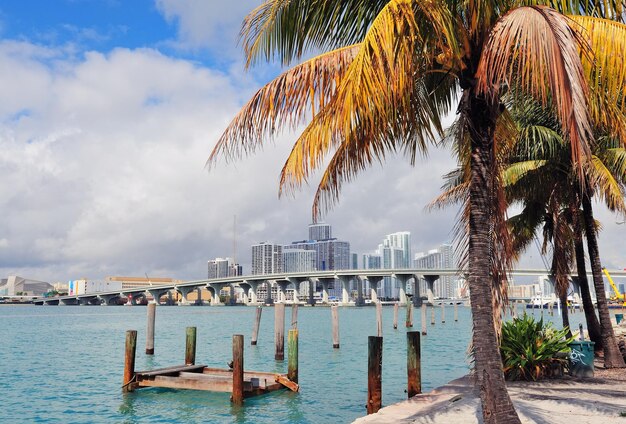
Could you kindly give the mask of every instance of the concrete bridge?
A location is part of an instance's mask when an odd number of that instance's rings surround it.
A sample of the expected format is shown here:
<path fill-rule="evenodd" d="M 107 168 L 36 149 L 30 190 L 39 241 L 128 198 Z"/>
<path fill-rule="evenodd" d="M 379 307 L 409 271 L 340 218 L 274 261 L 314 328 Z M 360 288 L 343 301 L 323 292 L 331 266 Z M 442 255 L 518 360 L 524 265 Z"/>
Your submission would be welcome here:
<path fill-rule="evenodd" d="M 260 286 L 265 283 L 270 287 L 275 287 L 278 295 L 277 301 L 285 302 L 287 289 L 293 289 L 293 302 L 300 302 L 300 294 L 304 285 L 308 285 L 309 303 L 313 303 L 313 295 L 315 284 L 322 287 L 322 303 L 329 303 L 328 291 L 331 285 L 338 284 L 341 289 L 341 304 L 345 305 L 352 304 L 350 297 L 350 282 L 355 283 L 357 294 L 354 304 L 359 305 L 364 303 L 364 288 L 369 285 L 369 298 L 373 301 L 377 301 L 377 290 L 384 277 L 395 277 L 399 284 L 399 303 L 404 305 L 411 296 L 416 305 L 421 304 L 418 281 L 423 280 L 426 284 L 426 297 L 432 305 L 435 301 L 433 292 L 434 284 L 441 276 L 452 276 L 465 277 L 465 271 L 456 269 L 368 269 L 366 270 L 340 270 L 241 276 L 213 279 L 196 280 L 175 284 L 152 285 L 115 291 L 92 293 L 77 295 L 35 299 L 33 303 L 40 305 L 77 305 L 100 304 L 109 305 L 116 304 L 119 299 L 130 296 L 133 304 L 137 304 L 138 299 L 150 295 L 157 303 L 162 296 L 175 291 L 181 294 L 180 304 L 189 304 L 187 297 L 192 291 L 205 288 L 211 293 L 211 305 L 220 305 L 219 294 L 222 288 L 232 285 L 242 287 L 244 295 L 244 303 L 248 305 L 258 305 L 267 301 L 271 304 L 271 289 L 266 291 L 267 295 L 266 299 L 259 299 L 257 295 Z M 510 276 L 525 276 L 550 278 L 545 269 L 521 269 L 510 272 Z M 626 271 L 609 271 L 613 278 L 626 278 Z M 579 292 L 574 275 L 573 284 L 575 292 Z"/>

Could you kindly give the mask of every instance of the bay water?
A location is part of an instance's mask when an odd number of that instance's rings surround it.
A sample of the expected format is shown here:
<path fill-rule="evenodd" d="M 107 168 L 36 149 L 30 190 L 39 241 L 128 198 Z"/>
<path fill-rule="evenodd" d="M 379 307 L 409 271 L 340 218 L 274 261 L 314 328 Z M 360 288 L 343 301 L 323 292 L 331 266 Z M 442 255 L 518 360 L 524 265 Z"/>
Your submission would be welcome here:
<path fill-rule="evenodd" d="M 184 362 L 186 326 L 197 326 L 196 363 L 225 369 L 232 358 L 232 334 L 244 334 L 244 362 L 246 370 L 286 373 L 287 361 L 274 361 L 274 308 L 264 307 L 257 346 L 249 346 L 255 314 L 254 307 L 192 307 L 158 306 L 156 311 L 155 356 L 145 355 L 146 306 L 0 306 L 0 423 L 317 423 L 346 423 L 366 414 L 367 384 L 367 336 L 376 335 L 376 315 L 374 307 L 347 307 L 339 309 L 341 348 L 333 350 L 330 307 L 300 307 L 298 313 L 299 345 L 299 393 L 282 390 L 245 400 L 244 407 L 230 405 L 229 394 L 200 391 L 148 388 L 125 394 L 121 392 L 124 355 L 125 330 L 138 330 L 136 371 L 178 365 Z M 459 321 L 454 323 L 452 306 L 446 307 L 446 324 L 441 324 L 441 309 L 436 307 L 436 325 L 430 325 L 430 307 L 427 316 L 428 336 L 422 336 L 422 387 L 425 392 L 468 373 L 467 347 L 471 336 L 470 308 L 459 306 Z M 406 331 L 420 331 L 420 308 L 414 310 L 414 328 L 405 328 L 405 309 L 400 307 L 398 330 L 392 329 L 393 307 L 383 307 L 383 406 L 406 399 Z M 570 318 L 575 329 L 584 315 L 579 313 Z M 291 308 L 287 307 L 285 320 L 289 328 Z"/>

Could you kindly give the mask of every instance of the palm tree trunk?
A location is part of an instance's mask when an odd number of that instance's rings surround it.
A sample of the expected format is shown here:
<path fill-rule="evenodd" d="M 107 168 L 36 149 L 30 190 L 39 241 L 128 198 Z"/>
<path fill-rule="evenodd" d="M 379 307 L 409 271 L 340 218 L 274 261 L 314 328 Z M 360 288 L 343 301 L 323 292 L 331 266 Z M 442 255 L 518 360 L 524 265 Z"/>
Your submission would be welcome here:
<path fill-rule="evenodd" d="M 602 343 L 604 348 L 604 364 L 606 368 L 621 368 L 626 367 L 624 360 L 618 348 L 610 318 L 603 279 L 595 228 L 592 207 L 590 198 L 587 193 L 583 193 L 582 199 L 584 223 L 590 259 L 600 321 Z"/>
<path fill-rule="evenodd" d="M 575 250 L 577 271 L 584 313 L 585 313 L 586 322 L 590 340 L 594 342 L 596 350 L 602 350 L 603 346 L 602 342 L 600 324 L 596 315 L 591 295 L 586 271 L 585 258 L 582 230 L 579 214 L 579 207 L 578 204 L 571 206 L 572 212 L 572 216 L 574 231 L 574 246 Z"/>
<path fill-rule="evenodd" d="M 561 304 L 562 322 L 563 328 L 568 328 L 567 337 L 572 337 L 572 335 L 569 320 L 569 312 L 567 302 L 567 291 L 562 291 L 559 295 L 559 299 Z"/>
<path fill-rule="evenodd" d="M 520 423 L 506 387 L 495 327 L 491 269 L 492 248 L 490 231 L 493 218 L 490 211 L 493 200 L 493 167 L 494 163 L 493 136 L 497 108 L 466 90 L 463 96 L 463 110 L 469 120 L 471 144 L 471 168 L 469 229 L 468 278 L 472 312 L 474 369 L 477 387 L 480 391 L 484 422 L 488 424 L 513 423 Z"/>

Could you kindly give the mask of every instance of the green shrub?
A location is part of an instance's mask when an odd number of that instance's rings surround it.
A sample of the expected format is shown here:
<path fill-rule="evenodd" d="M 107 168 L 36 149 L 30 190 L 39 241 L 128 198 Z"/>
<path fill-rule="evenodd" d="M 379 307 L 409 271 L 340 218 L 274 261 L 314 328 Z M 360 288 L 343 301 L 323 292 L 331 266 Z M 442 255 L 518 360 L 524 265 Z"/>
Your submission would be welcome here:
<path fill-rule="evenodd" d="M 570 351 L 568 343 L 575 339 L 566 337 L 567 329 L 559 330 L 555 329 L 551 323 L 544 323 L 542 319 L 537 321 L 531 316 L 524 314 L 523 318 L 517 318 L 504 323 L 502 327 L 502 336 L 500 350 L 504 367 L 505 379 L 510 380 L 538 380 L 553 375 L 555 370 L 561 370 L 568 365 L 568 355 L 564 354 Z"/>

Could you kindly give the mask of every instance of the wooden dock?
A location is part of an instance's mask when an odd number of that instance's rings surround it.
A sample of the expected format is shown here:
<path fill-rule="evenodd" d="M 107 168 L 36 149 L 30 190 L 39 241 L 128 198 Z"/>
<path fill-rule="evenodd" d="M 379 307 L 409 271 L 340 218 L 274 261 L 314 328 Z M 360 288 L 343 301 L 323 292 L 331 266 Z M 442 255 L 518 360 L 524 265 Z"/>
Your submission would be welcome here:
<path fill-rule="evenodd" d="M 289 370 L 291 374 L 284 374 L 243 370 L 243 336 L 237 334 L 233 338 L 233 361 L 228 369 L 211 368 L 206 365 L 196 365 L 192 362 L 195 358 L 195 331 L 188 333 L 187 351 L 185 357 L 191 359 L 191 363 L 175 366 L 144 371 L 134 371 L 136 339 L 136 331 L 127 331 L 127 336 L 123 391 L 130 392 L 140 388 L 155 387 L 231 393 L 231 400 L 235 403 L 241 403 L 243 399 L 286 388 L 295 392 L 299 391 L 297 380 L 297 330 L 290 330 L 290 343 L 296 346 L 290 354 Z M 190 344 L 190 334 L 193 339 Z"/>
<path fill-rule="evenodd" d="M 182 365 L 152 370 L 135 372 L 131 390 L 148 387 L 158 387 L 180 389 L 203 390 L 207 391 L 233 393 L 233 371 L 229 369 L 210 368 L 205 365 Z M 244 398 L 255 396 L 286 388 L 298 392 L 299 386 L 288 379 L 286 374 L 279 374 L 264 372 L 244 371 L 243 380 Z"/>

